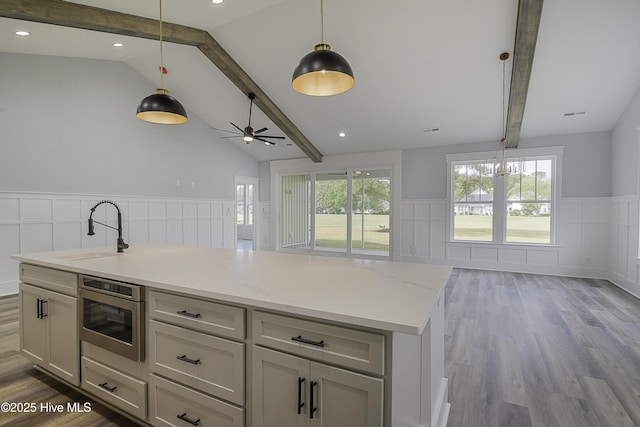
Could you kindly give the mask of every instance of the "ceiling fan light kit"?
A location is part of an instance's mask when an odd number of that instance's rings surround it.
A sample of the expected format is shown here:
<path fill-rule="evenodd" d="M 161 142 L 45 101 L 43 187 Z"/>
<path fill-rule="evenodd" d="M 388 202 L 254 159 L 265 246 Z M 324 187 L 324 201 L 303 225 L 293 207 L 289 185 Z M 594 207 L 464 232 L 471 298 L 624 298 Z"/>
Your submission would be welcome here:
<path fill-rule="evenodd" d="M 350 65 L 345 58 L 336 52 L 332 51 L 329 44 L 324 43 L 324 25 L 323 0 L 320 1 L 321 27 L 321 43 L 315 45 L 314 50 L 303 57 L 297 66 L 294 70 L 292 78 L 292 86 L 297 92 L 312 96 L 331 96 L 346 92 L 352 88 L 355 83 L 354 74 Z"/>
<path fill-rule="evenodd" d="M 162 0 L 159 0 L 159 21 L 160 29 L 159 33 L 160 49 L 160 64 L 161 87 L 157 89 L 156 93 L 148 96 L 143 99 L 137 109 L 136 116 L 140 119 L 148 122 L 160 124 L 181 124 L 187 122 L 188 119 L 186 111 L 179 101 L 172 96 L 168 95 L 168 91 L 164 88 L 164 74 L 166 73 L 163 58 L 162 21 Z"/>

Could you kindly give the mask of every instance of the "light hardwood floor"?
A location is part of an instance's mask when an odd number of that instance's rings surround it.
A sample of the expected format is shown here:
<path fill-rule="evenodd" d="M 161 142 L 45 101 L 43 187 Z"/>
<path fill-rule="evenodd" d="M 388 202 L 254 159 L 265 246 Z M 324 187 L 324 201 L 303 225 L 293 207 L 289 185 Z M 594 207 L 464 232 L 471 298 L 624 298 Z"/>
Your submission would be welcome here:
<path fill-rule="evenodd" d="M 510 273 L 455 269 L 446 289 L 446 375 L 449 379 L 451 410 L 448 427 L 627 427 L 640 426 L 640 302 L 606 281 Z"/>
<path fill-rule="evenodd" d="M 606 281 L 472 270 L 455 269 L 446 288 L 446 374 L 449 378 L 451 411 L 448 427 L 613 427 L 640 426 L 640 302 Z M 49 403 L 92 402 L 92 413 L 34 414 L 0 414 L 0 426 L 129 426 L 135 424 L 32 368 L 30 363 L 19 354 L 17 297 L 0 298 L 0 401 Z"/>

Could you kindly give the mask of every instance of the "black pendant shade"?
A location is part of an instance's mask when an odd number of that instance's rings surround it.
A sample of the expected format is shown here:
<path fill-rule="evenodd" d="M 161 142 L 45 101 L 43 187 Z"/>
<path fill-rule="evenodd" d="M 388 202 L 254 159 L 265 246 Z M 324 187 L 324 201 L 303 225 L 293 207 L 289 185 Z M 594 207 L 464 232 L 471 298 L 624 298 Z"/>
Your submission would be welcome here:
<path fill-rule="evenodd" d="M 164 124 L 180 124 L 184 123 L 188 120 L 186 111 L 177 99 L 169 95 L 166 90 L 159 89 L 157 93 L 150 95 L 143 99 L 137 109 L 136 115 L 139 119 L 153 123 Z"/>
<path fill-rule="evenodd" d="M 322 43 L 315 46 L 313 51 L 304 56 L 293 72 L 292 83 L 293 88 L 297 91 L 304 94 L 314 96 L 329 96 L 339 94 L 347 91 L 353 87 L 355 82 L 353 72 L 349 63 L 339 54 L 330 50 L 330 45 Z"/>
<path fill-rule="evenodd" d="M 164 76 L 167 72 L 164 66 L 163 45 L 162 18 L 162 0 L 159 0 L 159 31 L 160 53 L 160 87 L 155 93 L 144 98 L 137 108 L 136 116 L 140 119 L 148 122 L 160 124 L 182 124 L 188 121 L 186 111 L 179 101 L 168 94 L 168 90 L 164 89 Z"/>

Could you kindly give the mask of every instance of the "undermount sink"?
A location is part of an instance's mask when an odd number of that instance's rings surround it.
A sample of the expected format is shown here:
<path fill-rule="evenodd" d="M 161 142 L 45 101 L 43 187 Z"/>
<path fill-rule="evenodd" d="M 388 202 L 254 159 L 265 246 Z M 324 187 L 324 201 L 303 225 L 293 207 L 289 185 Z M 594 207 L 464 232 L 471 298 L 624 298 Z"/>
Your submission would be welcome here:
<path fill-rule="evenodd" d="M 86 253 L 74 254 L 62 255 L 54 256 L 54 258 L 67 261 L 76 261 L 83 260 L 100 258 L 114 256 L 119 254 L 116 252 L 93 252 L 91 253 Z"/>

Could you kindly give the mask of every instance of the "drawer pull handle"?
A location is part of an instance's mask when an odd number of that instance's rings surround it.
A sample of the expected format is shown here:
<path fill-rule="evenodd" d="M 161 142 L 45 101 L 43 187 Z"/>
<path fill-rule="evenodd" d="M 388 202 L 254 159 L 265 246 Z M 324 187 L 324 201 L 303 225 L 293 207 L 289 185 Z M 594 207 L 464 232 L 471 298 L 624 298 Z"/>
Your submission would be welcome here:
<path fill-rule="evenodd" d="M 318 383 L 315 381 L 311 381 L 310 384 L 310 419 L 314 419 L 314 413 L 317 409 L 314 405 L 314 390 L 316 386 Z"/>
<path fill-rule="evenodd" d="M 180 415 L 177 415 L 177 418 L 190 424 L 195 426 L 199 426 L 200 424 L 200 419 L 198 419 L 194 421 L 190 419 L 186 416 L 186 412 Z"/>
<path fill-rule="evenodd" d="M 185 310 L 181 310 L 176 312 L 177 314 L 194 318 L 200 318 L 202 314 L 198 313 L 192 313 L 188 312 Z"/>
<path fill-rule="evenodd" d="M 112 393 L 114 393 L 117 388 L 117 386 L 109 387 L 107 382 L 105 382 L 97 385 L 101 386 L 100 387 Z"/>
<path fill-rule="evenodd" d="M 200 359 L 198 359 L 194 360 L 187 357 L 185 356 L 187 355 L 180 355 L 182 356 L 177 356 L 176 359 L 186 362 L 196 365 L 201 364 Z"/>
<path fill-rule="evenodd" d="M 305 380 L 304 378 L 300 377 L 298 379 L 298 409 L 297 413 L 301 415 L 301 411 L 304 406 L 304 402 L 302 402 L 302 386 Z"/>
<path fill-rule="evenodd" d="M 296 337 L 291 337 L 291 340 L 294 341 L 302 343 L 320 347 L 325 347 L 325 343 L 324 340 L 318 341 L 314 341 L 303 338 L 300 334 Z"/>

